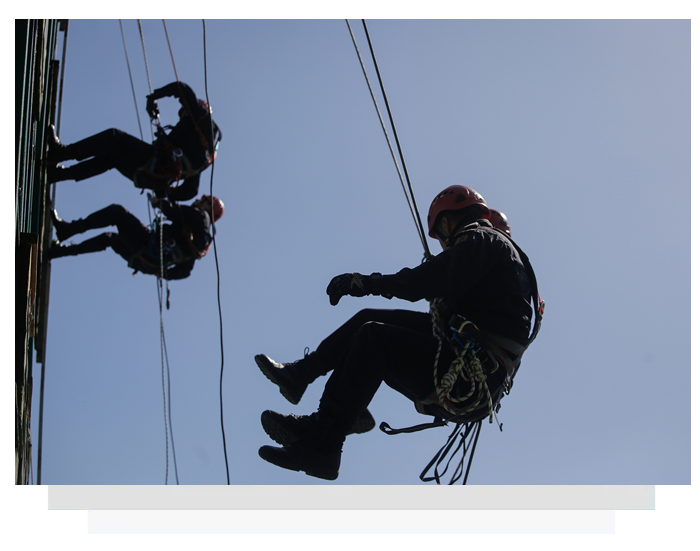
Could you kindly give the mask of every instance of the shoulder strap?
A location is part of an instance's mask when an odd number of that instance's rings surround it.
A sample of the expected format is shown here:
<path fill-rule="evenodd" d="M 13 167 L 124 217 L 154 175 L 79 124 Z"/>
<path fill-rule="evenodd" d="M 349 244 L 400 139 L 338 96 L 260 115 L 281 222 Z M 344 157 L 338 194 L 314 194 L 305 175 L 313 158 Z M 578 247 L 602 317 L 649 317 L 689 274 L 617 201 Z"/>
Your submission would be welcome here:
<path fill-rule="evenodd" d="M 527 272 L 531 290 L 531 300 L 534 306 L 535 318 L 533 325 L 532 332 L 525 347 L 526 348 L 533 342 L 539 332 L 544 311 L 545 304 L 539 294 L 536 277 L 528 257 L 509 235 L 497 228 L 493 228 L 509 240 L 518 253 Z"/>

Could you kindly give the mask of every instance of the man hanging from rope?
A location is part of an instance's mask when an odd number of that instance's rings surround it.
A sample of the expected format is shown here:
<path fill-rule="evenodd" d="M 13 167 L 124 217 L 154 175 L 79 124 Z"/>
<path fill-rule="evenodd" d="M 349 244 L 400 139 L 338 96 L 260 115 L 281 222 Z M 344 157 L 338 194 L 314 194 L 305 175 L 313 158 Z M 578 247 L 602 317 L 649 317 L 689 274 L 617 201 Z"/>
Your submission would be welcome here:
<path fill-rule="evenodd" d="M 219 198 L 204 195 L 190 206 L 171 203 L 168 199 L 152 198 L 150 203 L 171 221 L 161 226 L 157 217 L 153 228 L 148 227 L 121 205 L 114 204 L 91 214 L 84 219 L 67 222 L 59 218 L 57 212 L 53 212 L 57 240 L 52 243 L 49 254 L 51 259 L 100 251 L 110 247 L 127 261 L 130 268 L 148 274 L 161 276 L 161 257 L 164 280 L 181 279 L 188 277 L 196 261 L 207 253 L 212 238 L 210 234 L 211 217 L 216 222 L 224 213 L 224 204 Z M 117 232 L 106 232 L 78 244 L 66 245 L 62 242 L 76 234 L 109 226 L 117 226 Z"/>
<path fill-rule="evenodd" d="M 156 90 L 147 97 L 147 110 L 153 121 L 159 121 L 158 99 L 172 96 L 178 98 L 182 106 L 179 110 L 179 122 L 167 132 L 157 123 L 157 136 L 152 145 L 115 128 L 109 129 L 70 145 L 62 145 L 52 125 L 48 134 L 49 150 L 48 157 L 50 165 L 48 176 L 50 182 L 70 180 L 80 181 L 100 174 L 114 168 L 126 177 L 132 180 L 137 188 L 153 189 L 158 197 L 168 197 L 174 201 L 188 201 L 198 194 L 200 173 L 212 163 L 221 137 L 221 132 L 212 118 L 211 109 L 205 101 L 198 99 L 192 89 L 185 83 L 177 81 Z M 57 163 L 74 159 L 81 162 L 65 168 Z M 183 182 L 176 187 L 170 188 L 179 181 Z"/>
<path fill-rule="evenodd" d="M 522 354 L 538 331 L 541 312 L 536 313 L 536 324 L 532 336 L 528 337 L 533 317 L 531 299 L 539 310 L 534 273 L 527 258 L 504 232 L 496 230 L 488 220 L 490 213 L 485 201 L 475 190 L 464 186 L 450 186 L 433 199 L 428 216 L 429 235 L 440 240 L 442 253 L 413 269 L 406 268 L 393 275 L 343 274 L 332 279 L 327 289 L 331 304 L 335 305 L 344 295 L 357 296 L 378 295 L 413 301 L 427 299 L 431 301 L 431 313 L 397 310 L 363 310 L 323 341 L 317 350 L 295 363 L 293 369 L 308 381 L 318 374 L 334 370 L 324 389 L 317 412 L 308 416 L 283 415 L 267 410 L 262 415 L 263 429 L 282 447 L 264 446 L 258 451 L 261 458 L 278 466 L 328 480 L 337 479 L 343 443 L 383 382 L 413 401 L 419 411 L 450 420 L 467 414 L 471 419 L 489 417 L 502 394 L 509 391 Z M 276 374 L 289 371 L 291 366 L 275 363 Z"/>
<path fill-rule="evenodd" d="M 318 378 L 328 373 L 339 363 L 342 353 L 356 332 L 367 322 L 376 322 L 425 331 L 431 331 L 431 322 L 428 314 L 407 310 L 363 309 L 321 343 L 315 351 L 305 354 L 304 358 L 290 363 L 279 363 L 264 354 L 255 355 L 255 360 L 262 373 L 272 382 L 278 386 L 282 395 L 293 404 L 298 404 L 309 385 Z M 285 430 L 285 424 L 295 416 L 280 418 L 266 413 L 264 427 L 275 434 L 285 444 L 295 441 L 294 434 Z M 374 428 L 375 422 L 370 412 L 366 409 L 361 413 L 348 434 L 358 434 L 368 432 Z M 510 228 L 506 215 L 496 209 L 489 209 L 488 219 L 494 227 L 511 236 Z"/>

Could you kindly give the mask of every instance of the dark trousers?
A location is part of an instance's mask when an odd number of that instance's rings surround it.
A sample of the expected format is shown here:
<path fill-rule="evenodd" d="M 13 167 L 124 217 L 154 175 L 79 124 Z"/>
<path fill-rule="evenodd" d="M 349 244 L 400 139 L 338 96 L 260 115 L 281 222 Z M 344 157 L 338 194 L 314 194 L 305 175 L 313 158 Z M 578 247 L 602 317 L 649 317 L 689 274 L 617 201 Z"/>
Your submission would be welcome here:
<path fill-rule="evenodd" d="M 339 422 L 339 426 L 344 426 L 355 419 L 369 404 L 382 382 L 412 400 L 425 399 L 434 389 L 433 368 L 438 342 L 432 334 L 431 316 L 426 313 L 403 310 L 366 309 L 361 311 L 323 341 L 316 351 L 314 362 L 310 362 L 317 375 L 333 370 L 321 398 L 319 412 L 332 414 Z M 443 347 L 439 365 L 439 376 L 445 373 L 454 356 L 449 347 Z"/>
<path fill-rule="evenodd" d="M 112 128 L 64 147 L 59 160 L 77 159 L 81 162 L 62 170 L 59 176 L 60 180 L 83 180 L 100 174 L 114 168 L 129 179 L 134 180 L 139 169 L 151 161 L 157 152 L 155 146 L 132 136 L 116 128 Z"/>
<path fill-rule="evenodd" d="M 141 221 L 121 205 L 113 204 L 90 215 L 81 221 L 73 222 L 81 225 L 81 233 L 88 230 L 113 226 L 117 227 L 118 233 L 108 232 L 87 240 L 77 245 L 77 254 L 100 251 L 110 247 L 118 254 L 128 261 L 148 243 L 151 232 Z"/>

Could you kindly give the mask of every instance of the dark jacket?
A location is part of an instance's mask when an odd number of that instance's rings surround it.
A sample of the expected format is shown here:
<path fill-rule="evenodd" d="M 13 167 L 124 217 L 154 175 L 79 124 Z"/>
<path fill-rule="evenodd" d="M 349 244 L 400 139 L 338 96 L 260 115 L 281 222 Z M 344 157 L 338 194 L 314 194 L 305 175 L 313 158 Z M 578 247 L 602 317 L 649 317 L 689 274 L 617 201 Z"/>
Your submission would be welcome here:
<path fill-rule="evenodd" d="M 198 100 L 193 90 L 185 83 L 176 81 L 154 91 L 152 95 L 154 99 L 173 96 L 178 98 L 184 110 L 185 114 L 170 131 L 164 139 L 175 148 L 180 148 L 189 160 L 193 168 L 198 169 L 197 173 L 185 178 L 182 184 L 168 193 L 169 198 L 175 201 L 184 201 L 194 198 L 198 192 L 200 172 L 208 166 L 207 151 L 212 158 L 216 149 L 212 141 L 212 129 L 215 141 L 219 132 L 218 125 L 212 120 L 211 113 Z"/>
<path fill-rule="evenodd" d="M 168 280 L 181 279 L 188 277 L 194 266 L 195 261 L 203 256 L 212 240 L 209 231 L 211 223 L 209 214 L 202 209 L 185 205 L 174 204 L 166 199 L 161 199 L 157 205 L 170 223 L 163 225 L 163 234 L 164 278 Z M 156 275 L 160 275 L 160 234 L 157 229 L 151 233 L 148 251 L 133 267 L 144 273 Z"/>
<path fill-rule="evenodd" d="M 530 287 L 527 271 L 517 251 L 507 237 L 484 220 L 480 220 L 468 226 L 454 237 L 460 242 L 413 269 L 406 268 L 393 275 L 382 276 L 379 285 L 382 293 L 414 302 L 423 299 L 430 300 L 441 297 L 451 311 L 476 324 L 480 329 L 504 336 L 526 345 L 528 339 L 533 313 L 530 303 Z"/>

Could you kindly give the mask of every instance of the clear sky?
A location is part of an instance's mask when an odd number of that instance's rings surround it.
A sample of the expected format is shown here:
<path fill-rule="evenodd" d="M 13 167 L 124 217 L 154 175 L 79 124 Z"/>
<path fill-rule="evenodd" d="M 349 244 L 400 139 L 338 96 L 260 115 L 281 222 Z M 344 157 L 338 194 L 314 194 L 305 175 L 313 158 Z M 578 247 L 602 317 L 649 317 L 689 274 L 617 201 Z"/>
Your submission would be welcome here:
<path fill-rule="evenodd" d="M 514 238 L 532 260 L 547 307 L 541 333 L 525 357 L 511 394 L 504 399 L 499 418 L 504 430 L 484 424 L 469 480 L 473 484 L 557 484 L 654 485 L 691 484 L 690 305 L 690 20 L 369 20 L 368 25 L 423 222 L 432 197 L 449 184 L 467 184 L 509 217 Z M 390 437 L 377 430 L 346 439 L 339 478 L 331 483 L 269 465 L 257 456 L 258 447 L 271 443 L 258 421 L 263 410 L 302 414 L 315 412 L 326 378 L 317 381 L 295 407 L 257 369 L 253 356 L 264 352 L 279 361 L 295 361 L 362 307 L 428 309 L 427 302 L 345 297 L 333 308 L 324 292 L 332 276 L 349 271 L 390 273 L 421 263 L 422 248 L 346 25 L 338 20 L 207 20 L 208 95 L 223 136 L 214 170 L 213 190 L 227 205 L 216 231 L 224 341 L 223 410 L 231 484 L 422 484 L 417 476 L 448 437 L 448 428 Z M 110 251 L 53 260 L 46 365 L 42 482 L 48 484 L 164 484 L 166 475 L 165 430 L 156 278 L 131 272 L 122 258 Z M 216 264 L 213 249 L 186 280 L 170 282 L 171 308 L 164 312 L 175 450 L 180 484 L 226 484 L 219 401 L 220 354 Z M 70 20 L 60 138 L 68 144 L 113 126 L 140 136 L 118 20 Z M 148 221 L 147 198 L 115 170 L 89 180 L 57 184 L 58 214 L 70 221 L 116 202 Z M 205 97 L 202 20 L 166 20 L 179 78 Z M 162 21 L 142 21 L 152 85 L 159 88 L 175 79 Z M 376 420 L 398 427 L 427 422 L 404 397 L 383 385 L 369 407 Z M 145 104 L 148 86 L 136 20 L 122 21 L 144 134 L 150 141 Z M 360 20 L 351 20 L 366 66 L 373 71 Z M 163 123 L 175 123 L 177 99 L 159 100 Z M 173 448 L 168 452 L 168 484 L 175 484 Z M 200 194 L 209 190 L 210 168 L 203 173 Z M 35 398 L 32 420 L 37 422 L 39 407 Z"/>

